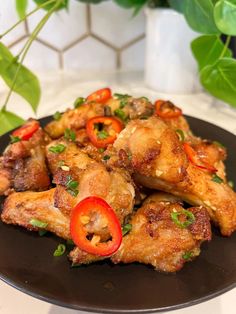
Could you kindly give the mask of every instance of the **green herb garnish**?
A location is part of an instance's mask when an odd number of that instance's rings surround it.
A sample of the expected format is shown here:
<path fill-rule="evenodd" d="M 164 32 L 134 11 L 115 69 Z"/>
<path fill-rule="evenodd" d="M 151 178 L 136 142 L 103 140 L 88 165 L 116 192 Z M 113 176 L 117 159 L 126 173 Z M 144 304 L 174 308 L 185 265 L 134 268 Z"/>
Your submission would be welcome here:
<path fill-rule="evenodd" d="M 126 235 L 128 233 L 132 230 L 132 224 L 127 223 L 127 225 L 126 223 L 123 227 L 122 225 L 122 236 Z"/>
<path fill-rule="evenodd" d="M 63 244 L 59 244 L 56 250 L 54 251 L 53 256 L 57 257 L 61 256 L 65 253 L 66 249 L 66 246 Z"/>
<path fill-rule="evenodd" d="M 11 144 L 21 141 L 21 139 L 17 136 L 10 135 L 10 142 Z"/>
<path fill-rule="evenodd" d="M 214 144 L 219 147 L 221 148 L 225 148 L 225 146 L 221 143 L 217 141 L 213 141 L 213 145 Z"/>
<path fill-rule="evenodd" d="M 57 144 L 59 145 L 49 147 L 49 151 L 53 153 L 61 153 L 65 150 L 66 146 L 62 144 Z"/>
<path fill-rule="evenodd" d="M 45 228 L 47 227 L 48 223 L 41 221 L 37 219 L 31 219 L 29 223 L 33 226 L 36 227 L 41 228 Z"/>
<path fill-rule="evenodd" d="M 188 260 L 192 257 L 193 253 L 191 252 L 185 252 L 182 256 L 183 259 Z"/>
<path fill-rule="evenodd" d="M 114 111 L 115 116 L 116 116 L 122 120 L 122 121 L 126 122 L 127 118 L 126 113 L 121 109 L 119 108 Z"/>
<path fill-rule="evenodd" d="M 67 245 L 70 246 L 74 246 L 75 245 L 72 239 L 68 239 L 66 242 Z"/>
<path fill-rule="evenodd" d="M 73 180 L 70 175 L 69 177 L 68 175 L 67 180 L 66 186 L 67 188 L 67 192 L 71 194 L 74 198 L 75 197 L 77 196 L 79 192 L 78 187 L 79 184 L 78 181 Z"/>
<path fill-rule="evenodd" d="M 62 114 L 58 111 L 54 113 L 56 114 L 53 115 L 54 120 L 56 120 L 57 121 L 61 119 Z"/>
<path fill-rule="evenodd" d="M 130 95 L 126 94 L 115 93 L 114 96 L 116 98 L 120 100 L 120 99 L 132 97 Z"/>
<path fill-rule="evenodd" d="M 83 104 L 85 103 L 86 99 L 82 97 L 78 97 L 75 101 L 74 104 L 74 108 L 78 108 L 79 107 Z"/>
<path fill-rule="evenodd" d="M 174 132 L 176 132 L 178 136 L 180 141 L 183 142 L 185 141 L 185 135 L 183 131 L 184 130 L 178 129 Z"/>
<path fill-rule="evenodd" d="M 109 137 L 109 135 L 107 131 L 103 130 L 102 130 L 98 132 L 97 133 L 97 138 L 102 139 L 107 139 L 105 138 Z"/>
<path fill-rule="evenodd" d="M 72 130 L 68 128 L 67 127 L 64 133 L 64 137 L 66 140 L 70 140 L 74 142 L 76 139 L 76 133 Z"/>
<path fill-rule="evenodd" d="M 174 223 L 180 227 L 182 228 L 186 228 L 190 225 L 195 221 L 195 217 L 193 213 L 187 210 L 183 210 L 179 212 L 176 211 L 175 213 L 174 210 L 171 214 L 171 217 Z M 182 215 L 184 215 L 187 220 L 183 221 L 183 222 L 179 220 L 179 216 Z"/>
<path fill-rule="evenodd" d="M 103 153 L 105 150 L 105 148 L 98 148 L 98 151 L 99 153 Z"/>
<path fill-rule="evenodd" d="M 224 182 L 224 180 L 216 174 L 214 174 L 212 178 L 212 182 L 213 181 L 220 184 Z"/>
<path fill-rule="evenodd" d="M 44 229 L 38 231 L 39 236 L 44 236 L 48 231 Z"/>
<path fill-rule="evenodd" d="M 234 182 L 232 181 L 228 181 L 228 184 L 233 190 L 234 186 Z"/>
<path fill-rule="evenodd" d="M 109 160 L 111 157 L 112 156 L 106 155 L 104 157 L 103 155 L 103 160 Z"/>

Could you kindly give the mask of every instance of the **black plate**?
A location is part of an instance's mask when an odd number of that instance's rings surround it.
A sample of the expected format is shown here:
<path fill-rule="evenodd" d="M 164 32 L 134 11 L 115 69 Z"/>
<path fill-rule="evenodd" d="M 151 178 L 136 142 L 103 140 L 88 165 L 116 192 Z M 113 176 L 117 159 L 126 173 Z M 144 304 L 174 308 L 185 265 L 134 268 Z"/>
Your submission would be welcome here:
<path fill-rule="evenodd" d="M 150 267 L 138 264 L 126 265 L 113 265 L 108 262 L 104 262 L 76 268 L 71 268 L 66 256 L 58 257 L 53 257 L 53 252 L 61 240 L 51 235 L 40 237 L 36 234 L 17 227 L 10 226 L 0 223 L 0 278 L 14 287 L 26 293 L 43 300 L 59 305 L 75 309 L 98 312 L 128 313 L 132 312 L 137 313 L 171 310 L 192 305 L 220 295 L 236 286 L 236 233 L 229 238 L 223 238 L 215 229 L 213 239 L 209 244 L 203 245 L 201 255 L 194 262 L 188 263 L 179 273 L 169 275 L 156 272 Z M 192 117 L 187 118 L 194 132 L 204 138 L 214 139 L 225 144 L 228 149 L 227 170 L 230 179 L 236 182 L 236 136 L 216 126 Z M 9 136 L 5 135 L 1 138 L 0 145 L 1 152 L 5 148 L 9 140 Z M 51 118 L 45 118 L 40 121 L 44 124 Z"/>

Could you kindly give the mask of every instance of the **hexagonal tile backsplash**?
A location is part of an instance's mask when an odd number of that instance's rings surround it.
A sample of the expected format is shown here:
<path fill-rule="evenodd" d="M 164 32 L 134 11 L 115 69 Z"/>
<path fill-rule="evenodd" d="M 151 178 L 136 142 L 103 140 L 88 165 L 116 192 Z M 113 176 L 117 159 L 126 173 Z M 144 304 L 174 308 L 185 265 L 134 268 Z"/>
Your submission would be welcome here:
<path fill-rule="evenodd" d="M 144 64 L 144 55 L 145 37 L 144 33 L 145 25 L 145 21 L 143 12 L 132 19 L 132 10 L 125 10 L 119 7 L 112 2 L 106 2 L 95 5 L 84 4 L 74 0 L 70 0 L 68 11 L 64 10 L 54 14 L 45 26 L 32 46 L 24 63 L 33 69 L 63 69 L 100 70 L 131 69 L 142 69 Z M 4 38 L 3 42 L 9 46 L 16 55 L 20 51 L 29 35 L 33 30 L 39 20 L 46 12 L 41 10 L 34 15 L 30 17 L 15 30 Z M 15 0 L 0 1 L 0 33 L 7 29 L 18 20 L 15 8 Z M 31 1 L 29 1 L 29 11 L 33 9 L 36 5 Z"/>

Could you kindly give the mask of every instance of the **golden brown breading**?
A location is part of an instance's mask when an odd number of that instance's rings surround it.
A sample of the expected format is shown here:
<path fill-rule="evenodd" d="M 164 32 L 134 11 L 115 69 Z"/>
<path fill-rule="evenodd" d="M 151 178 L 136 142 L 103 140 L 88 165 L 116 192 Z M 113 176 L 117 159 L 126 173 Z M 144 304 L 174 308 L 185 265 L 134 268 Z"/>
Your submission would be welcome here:
<path fill-rule="evenodd" d="M 131 164 L 135 173 L 134 177 L 136 182 L 149 188 L 161 190 L 179 196 L 188 202 L 193 205 L 204 205 L 208 210 L 212 220 L 219 225 L 223 235 L 230 235 L 236 228 L 236 195 L 226 183 L 218 183 L 214 181 L 213 175 L 195 166 L 189 161 L 182 148 L 182 144 L 176 136 L 174 131 L 170 128 L 161 120 L 153 117 L 143 121 L 137 120 L 130 122 L 124 130 L 120 134 L 114 144 L 115 149 L 123 149 L 130 152 L 132 156 Z M 155 142 L 159 144 L 159 154 L 153 154 L 153 159 L 149 161 L 147 157 L 150 153 L 150 145 Z"/>
<path fill-rule="evenodd" d="M 17 225 L 24 227 L 29 230 L 38 232 L 39 228 L 33 226 L 30 222 L 33 218 L 34 219 L 38 220 L 47 224 L 47 225 L 44 229 L 48 231 L 52 232 L 61 237 L 65 239 L 70 239 L 69 221 L 69 217 L 65 215 L 61 212 L 59 208 L 55 207 L 54 202 L 54 198 L 55 188 L 47 191 L 41 192 L 24 192 L 12 193 L 5 201 L 3 206 L 3 210 L 1 216 L 2 221 L 8 224 L 12 224 Z"/>
<path fill-rule="evenodd" d="M 165 272 L 174 272 L 180 270 L 183 266 L 185 262 L 191 260 L 200 254 L 200 246 L 202 242 L 211 239 L 211 229 L 207 212 L 204 208 L 191 208 L 187 210 L 195 215 L 195 220 L 191 225 L 186 228 L 182 228 L 175 224 L 171 217 L 171 213 L 176 212 L 182 212 L 183 208 L 177 203 L 171 203 L 163 201 L 156 202 L 152 201 L 140 208 L 131 220 L 132 229 L 129 234 L 123 237 L 122 243 L 119 249 L 110 259 L 115 263 L 127 263 L 138 262 L 152 265 L 157 270 Z"/>
<path fill-rule="evenodd" d="M 7 194 L 10 187 L 17 191 L 23 191 L 27 190 L 38 191 L 46 190 L 50 185 L 50 181 L 48 172 L 47 167 L 45 161 L 45 146 L 49 141 L 49 139 L 41 128 L 39 128 L 28 141 L 20 141 L 9 145 L 5 150 L 1 159 L 1 172 L 0 174 L 2 179 L 6 178 L 10 182 L 4 181 L 2 184 L 2 188 L 0 190 L 0 194 Z M 4 187 L 4 183 L 5 182 L 5 190 Z"/>

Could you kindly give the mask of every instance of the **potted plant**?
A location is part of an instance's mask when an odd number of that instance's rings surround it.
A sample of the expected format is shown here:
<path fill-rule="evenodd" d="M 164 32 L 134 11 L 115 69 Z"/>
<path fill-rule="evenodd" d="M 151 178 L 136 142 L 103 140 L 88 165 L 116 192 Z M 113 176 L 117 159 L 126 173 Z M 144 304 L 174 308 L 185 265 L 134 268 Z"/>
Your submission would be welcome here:
<path fill-rule="evenodd" d="M 203 87 L 214 96 L 236 107 L 236 61 L 232 55 L 232 51 L 228 48 L 231 40 L 231 36 L 236 36 L 236 0 L 114 0 L 124 7 L 134 8 L 136 13 L 144 5 L 148 7 L 147 12 L 147 32 L 146 81 L 148 85 L 160 91 L 171 92 L 185 91 L 186 92 L 198 87 L 194 85 L 192 78 L 197 82 L 197 76 L 195 76 L 195 68 L 189 55 L 191 50 L 197 62 L 198 70 L 198 76 Z M 189 27 L 194 31 L 189 34 L 183 23 L 183 19 L 181 19 L 181 14 L 185 19 Z M 203 34 L 191 41 L 191 37 L 194 38 L 197 33 Z M 179 14 L 174 14 L 168 7 L 176 10 Z M 184 81 L 186 76 L 189 80 L 189 82 Z M 222 41 L 222 35 L 227 39 Z M 167 46 L 170 44 L 171 48 Z"/>

